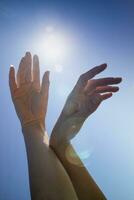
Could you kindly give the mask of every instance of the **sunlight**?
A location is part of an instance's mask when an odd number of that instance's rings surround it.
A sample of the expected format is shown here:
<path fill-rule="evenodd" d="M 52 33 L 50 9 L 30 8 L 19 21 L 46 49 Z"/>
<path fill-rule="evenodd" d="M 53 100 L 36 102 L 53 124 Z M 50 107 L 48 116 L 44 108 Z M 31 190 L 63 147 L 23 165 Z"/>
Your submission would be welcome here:
<path fill-rule="evenodd" d="M 63 69 L 62 65 L 57 65 L 59 64 L 55 65 L 54 64 L 54 69 L 55 71 L 60 73 L 61 71 L 62 73 Z"/>
<path fill-rule="evenodd" d="M 42 55 L 47 63 L 52 64 L 56 66 L 57 66 L 57 62 L 58 63 L 58 67 L 57 67 L 56 67 L 57 71 L 61 71 L 62 70 L 61 67 L 59 67 L 61 64 L 61 62 L 64 58 L 66 53 L 67 53 L 67 45 L 65 41 L 65 39 L 62 35 L 58 33 L 53 30 L 53 27 L 49 26 L 51 27 L 46 27 L 46 31 L 42 38 L 40 38 L 40 40 L 38 44 L 39 46 L 40 56 L 42 53 Z"/>
<path fill-rule="evenodd" d="M 45 27 L 45 31 L 42 33 L 38 35 L 38 40 L 35 40 L 34 44 L 33 45 L 33 51 L 36 52 L 40 59 L 41 63 L 44 63 L 49 70 L 53 70 L 58 73 L 61 73 L 63 70 L 63 62 L 64 64 L 68 53 L 68 44 L 67 37 L 65 37 L 65 33 L 57 31 L 53 26 L 50 25 Z"/>
<path fill-rule="evenodd" d="M 49 34 L 51 35 L 48 35 L 45 39 L 43 43 L 44 43 L 44 52 L 47 59 L 54 60 L 54 61 L 56 60 L 61 58 L 59 57 L 62 57 L 64 53 L 64 47 L 65 49 L 64 42 L 61 40 L 63 39 L 53 34 Z"/>

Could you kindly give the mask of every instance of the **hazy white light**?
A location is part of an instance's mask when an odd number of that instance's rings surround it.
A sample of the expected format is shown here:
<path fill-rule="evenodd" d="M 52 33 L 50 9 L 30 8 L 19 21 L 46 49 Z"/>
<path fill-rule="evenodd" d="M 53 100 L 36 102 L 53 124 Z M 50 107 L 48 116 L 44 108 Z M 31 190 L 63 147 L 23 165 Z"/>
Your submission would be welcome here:
<path fill-rule="evenodd" d="M 68 87 L 68 85 L 62 83 L 58 88 L 57 93 L 58 91 L 58 95 L 62 98 L 66 98 L 68 95 L 71 89 Z"/>
<path fill-rule="evenodd" d="M 54 68 L 56 72 L 62 72 L 63 70 L 63 69 L 62 65 L 55 65 Z"/>
<path fill-rule="evenodd" d="M 49 25 L 49 26 L 46 27 L 46 32 L 51 33 L 54 31 L 54 27 Z"/>
<path fill-rule="evenodd" d="M 55 34 L 50 34 L 46 35 L 44 40 L 42 44 L 44 55 L 47 60 L 53 62 L 59 61 L 63 58 L 65 51 L 65 43 L 62 37 L 59 36 Z"/>
<path fill-rule="evenodd" d="M 69 50 L 69 38 L 65 36 L 67 35 L 65 33 L 56 31 L 54 28 L 54 26 L 47 26 L 46 28 L 45 26 L 45 31 L 40 33 L 41 34 L 37 35 L 37 39 L 33 45 L 34 52 L 38 55 L 39 55 L 40 61 L 40 63 L 43 63 L 42 68 L 43 69 L 44 69 L 43 66 L 44 64 L 49 70 L 53 70 L 56 72 L 62 72 L 63 70 L 63 64 L 68 56 Z"/>

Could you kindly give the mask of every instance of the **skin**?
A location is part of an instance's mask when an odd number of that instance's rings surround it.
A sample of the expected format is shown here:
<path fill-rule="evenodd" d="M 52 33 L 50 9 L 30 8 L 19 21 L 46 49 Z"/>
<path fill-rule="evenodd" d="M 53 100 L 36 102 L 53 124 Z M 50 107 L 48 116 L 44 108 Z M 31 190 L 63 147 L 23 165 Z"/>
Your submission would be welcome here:
<path fill-rule="evenodd" d="M 35 121 L 40 121 L 44 128 L 45 126 L 44 122 L 46 115 L 48 99 L 49 85 L 49 74 L 48 70 L 44 75 L 42 81 L 42 85 L 40 86 L 39 65 L 39 61 L 37 56 L 35 55 L 33 58 L 33 70 L 32 67 L 32 59 L 31 55 L 28 51 L 25 56 L 21 59 L 19 67 L 17 74 L 17 82 L 16 84 L 15 75 L 15 71 L 14 67 L 10 67 L 9 82 L 12 99 L 16 110 L 16 112 L 20 120 L 22 127 L 26 126 Z"/>
<path fill-rule="evenodd" d="M 105 70 L 107 66 L 105 63 L 101 65 L 96 67 L 81 75 L 76 84 L 74 88 L 68 97 L 64 107 L 60 116 L 58 120 L 53 129 L 50 140 L 50 145 L 52 149 L 53 149 L 65 168 L 72 182 L 76 192 L 79 200 L 90 200 L 88 199 L 97 200 L 102 200 L 106 199 L 106 198 L 86 169 L 74 149 L 70 142 L 72 138 L 74 138 L 81 128 L 86 119 L 96 110 L 103 101 L 111 97 L 113 92 L 118 92 L 119 88 L 115 86 L 110 85 L 121 83 L 121 78 L 116 78 L 110 77 L 99 79 L 93 79 L 95 76 Z"/>
<path fill-rule="evenodd" d="M 15 72 L 14 66 L 10 68 L 9 78 L 9 82 L 12 99 L 18 116 L 20 120 L 26 148 L 28 163 L 29 177 L 31 197 L 32 200 L 67 200 L 78 200 L 77 196 L 74 189 L 69 177 L 61 163 L 54 152 L 49 146 L 49 142 L 47 133 L 45 127 L 45 121 L 47 109 L 49 88 L 49 72 L 45 72 L 42 80 L 42 84 L 40 84 L 39 63 L 38 56 L 34 56 L 33 59 L 29 51 L 22 59 L 20 63 L 17 75 L 17 81 L 16 83 Z"/>

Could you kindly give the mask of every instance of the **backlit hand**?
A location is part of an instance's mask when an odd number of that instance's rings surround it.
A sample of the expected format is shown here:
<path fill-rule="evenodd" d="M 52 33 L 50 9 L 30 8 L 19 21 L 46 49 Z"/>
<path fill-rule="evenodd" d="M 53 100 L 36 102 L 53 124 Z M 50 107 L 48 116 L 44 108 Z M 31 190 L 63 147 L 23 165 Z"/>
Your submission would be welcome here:
<path fill-rule="evenodd" d="M 89 116 L 97 109 L 101 102 L 111 97 L 113 92 L 118 92 L 119 88 L 114 86 L 110 86 L 110 85 L 117 84 L 121 82 L 121 78 L 115 78 L 111 77 L 99 79 L 91 79 L 101 72 L 106 69 L 107 65 L 106 64 L 102 64 L 102 65 L 96 67 L 81 75 L 77 82 L 77 83 L 68 98 L 63 109 L 63 110 L 55 127 L 53 133 L 55 133 L 56 129 L 58 130 L 59 134 L 56 135 L 52 134 L 52 138 L 56 137 L 59 142 L 63 140 L 67 140 L 68 141 L 74 137 L 77 133 L 88 116 Z"/>
<path fill-rule="evenodd" d="M 17 76 L 17 82 L 16 84 L 15 75 L 15 71 L 14 66 L 10 68 L 9 78 L 9 82 L 12 99 L 16 110 L 16 112 L 20 120 L 23 127 L 35 122 L 40 122 L 44 127 L 44 123 L 47 109 L 48 100 L 49 84 L 49 71 L 45 72 L 44 77 L 43 75 L 42 85 L 40 85 L 40 84 L 39 61 L 38 56 L 35 55 L 32 60 L 31 54 L 28 51 L 26 54 L 21 60 L 18 71 Z"/>

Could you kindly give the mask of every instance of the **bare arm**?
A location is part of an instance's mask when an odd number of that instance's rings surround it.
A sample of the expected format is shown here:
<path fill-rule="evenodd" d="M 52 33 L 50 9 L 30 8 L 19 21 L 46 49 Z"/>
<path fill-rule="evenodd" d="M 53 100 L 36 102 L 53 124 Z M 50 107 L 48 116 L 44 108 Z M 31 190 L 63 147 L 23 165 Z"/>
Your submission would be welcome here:
<path fill-rule="evenodd" d="M 104 195 L 91 176 L 80 159 L 77 153 L 69 141 L 65 140 L 63 142 L 59 143 L 58 142 L 55 135 L 60 134 L 58 135 L 66 133 L 66 127 L 61 133 L 61 128 L 60 128 L 57 123 L 52 132 L 52 137 L 50 140 L 50 145 L 62 163 L 68 174 L 69 175 L 74 187 L 77 194 L 79 200 L 104 200 L 106 199 Z"/>
<path fill-rule="evenodd" d="M 65 170 L 59 160 L 54 153 L 49 147 L 49 143 L 47 134 L 45 130 L 45 120 L 47 108 L 49 87 L 49 74 L 50 73 L 46 72 L 43 77 L 42 83 L 40 86 L 39 65 L 39 61 L 37 56 L 34 56 L 33 61 L 33 67 L 32 64 L 32 58 L 30 53 L 26 53 L 26 54 L 22 59 L 20 63 L 17 75 L 17 84 L 15 78 L 15 71 L 13 67 L 11 67 L 10 72 L 9 81 L 12 99 L 18 116 L 20 120 L 24 137 L 28 161 L 29 177 L 31 196 L 32 200 L 45 200 L 49 199 L 56 200 L 71 200 L 69 199 L 78 200 L 72 184 Z"/>
<path fill-rule="evenodd" d="M 81 161 L 79 157 L 71 145 L 70 140 L 78 133 L 86 119 L 96 110 L 102 101 L 107 99 L 111 97 L 113 92 L 117 92 L 120 88 L 113 86 L 108 86 L 110 85 L 117 84 L 121 82 L 121 78 L 115 78 L 111 77 L 100 79 L 91 79 L 96 75 L 102 71 L 106 68 L 106 64 L 102 65 L 94 68 L 85 73 L 86 74 L 81 75 L 76 85 L 69 96 L 66 102 L 62 112 L 52 132 L 50 140 L 50 145 L 58 156 L 69 175 L 76 191 L 79 200 L 90 200 L 88 199 L 97 200 L 101 200 L 106 199 L 104 195 L 99 188 L 86 169 Z"/>
<path fill-rule="evenodd" d="M 62 165 L 55 155 L 55 154 L 51 148 L 47 144 L 44 137 L 44 132 L 39 124 L 34 124 L 34 125 L 24 128 L 23 127 L 23 131 L 25 142 L 28 162 L 29 176 L 31 195 L 31 199 L 34 200 L 50 200 L 48 199 L 57 200 L 64 200 L 62 199 L 69 200 L 77 200 L 76 194 L 75 193 L 71 182 L 66 172 L 62 166 Z"/>
<path fill-rule="evenodd" d="M 71 144 L 68 142 L 69 143 L 65 143 L 59 147 L 52 143 L 51 144 L 52 149 L 54 150 L 58 157 L 61 161 L 66 170 L 70 177 L 76 192 L 79 200 L 104 200 L 106 199 L 104 195 L 91 176 L 80 159 L 78 155 Z"/>

